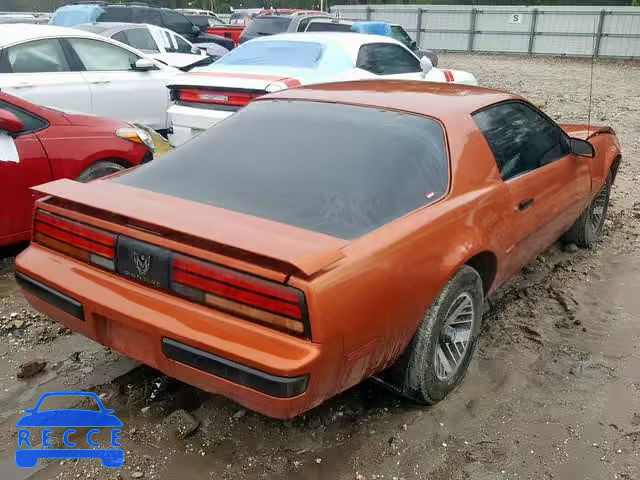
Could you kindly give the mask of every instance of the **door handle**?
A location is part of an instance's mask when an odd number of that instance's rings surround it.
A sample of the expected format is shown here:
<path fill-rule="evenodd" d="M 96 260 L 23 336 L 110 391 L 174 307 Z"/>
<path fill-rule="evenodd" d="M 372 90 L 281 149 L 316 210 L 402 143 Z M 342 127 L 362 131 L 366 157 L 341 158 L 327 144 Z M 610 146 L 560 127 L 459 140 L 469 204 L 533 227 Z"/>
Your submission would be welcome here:
<path fill-rule="evenodd" d="M 31 88 L 35 87 L 34 86 L 34 85 L 27 83 L 21 83 L 17 85 L 12 88 L 18 89 Z"/>
<path fill-rule="evenodd" d="M 92 84 L 97 85 L 109 84 L 111 82 L 108 80 L 98 80 L 96 81 L 89 82 Z"/>
<path fill-rule="evenodd" d="M 523 211 L 528 209 L 529 208 L 534 204 L 534 200 L 533 198 L 529 198 L 529 199 L 524 200 L 519 203 L 517 208 L 519 211 Z"/>

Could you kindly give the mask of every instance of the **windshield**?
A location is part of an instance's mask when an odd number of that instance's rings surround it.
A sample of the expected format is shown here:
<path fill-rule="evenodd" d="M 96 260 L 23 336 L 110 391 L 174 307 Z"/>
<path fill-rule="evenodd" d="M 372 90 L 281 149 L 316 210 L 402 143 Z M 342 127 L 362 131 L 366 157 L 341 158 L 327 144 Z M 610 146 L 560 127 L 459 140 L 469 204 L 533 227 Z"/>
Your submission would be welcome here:
<path fill-rule="evenodd" d="M 254 42 L 249 42 L 238 48 L 233 50 L 217 62 L 216 65 L 250 65 L 273 66 L 303 68 L 316 68 L 322 58 L 324 49 L 322 44 L 310 42 L 286 41 L 256 41 Z"/>
<path fill-rule="evenodd" d="M 51 19 L 51 24 L 58 26 L 74 26 L 87 23 L 94 23 L 100 14 L 105 11 L 102 7 L 94 5 L 74 5 L 72 6 L 62 7 L 54 13 Z"/>
<path fill-rule="evenodd" d="M 448 185 L 448 165 L 443 128 L 434 120 L 421 116 L 373 108 L 320 102 L 261 100 L 250 104 L 244 109 L 169 154 L 112 181 L 248 214 L 346 239 L 359 237 L 424 205 L 434 202 L 444 194 Z"/>
<path fill-rule="evenodd" d="M 249 37 L 271 35 L 286 32 L 291 22 L 291 17 L 256 17 L 249 23 L 243 33 L 244 35 Z"/>

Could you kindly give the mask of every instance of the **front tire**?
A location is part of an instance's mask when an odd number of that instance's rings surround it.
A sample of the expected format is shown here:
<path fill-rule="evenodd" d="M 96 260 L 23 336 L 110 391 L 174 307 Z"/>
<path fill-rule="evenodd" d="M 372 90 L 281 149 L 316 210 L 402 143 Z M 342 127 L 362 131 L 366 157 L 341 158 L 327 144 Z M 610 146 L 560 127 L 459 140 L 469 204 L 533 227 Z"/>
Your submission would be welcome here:
<path fill-rule="evenodd" d="M 402 393 L 416 402 L 429 405 L 437 403 L 446 397 L 464 378 L 473 355 L 481 327 L 483 308 L 483 287 L 481 278 L 476 270 L 468 266 L 463 266 L 447 283 L 425 315 L 407 351 Z"/>
<path fill-rule="evenodd" d="M 605 182 L 605 183 L 594 199 L 573 224 L 569 231 L 565 233 L 561 240 L 565 243 L 573 243 L 578 246 L 584 248 L 589 248 L 596 242 L 602 233 L 604 222 L 609 205 L 612 180 L 612 175 L 610 171 Z"/>
<path fill-rule="evenodd" d="M 98 161 L 88 167 L 78 176 L 76 180 L 84 183 L 89 182 L 96 179 L 125 169 L 125 167 L 119 164 L 112 161 Z"/>

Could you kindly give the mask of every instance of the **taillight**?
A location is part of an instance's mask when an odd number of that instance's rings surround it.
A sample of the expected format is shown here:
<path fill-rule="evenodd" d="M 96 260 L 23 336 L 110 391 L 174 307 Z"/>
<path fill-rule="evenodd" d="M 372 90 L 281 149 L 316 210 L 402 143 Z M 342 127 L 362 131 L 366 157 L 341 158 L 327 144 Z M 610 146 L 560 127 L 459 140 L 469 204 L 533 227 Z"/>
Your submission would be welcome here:
<path fill-rule="evenodd" d="M 239 107 L 243 107 L 259 96 L 259 94 L 239 92 L 228 92 L 208 90 L 190 89 L 178 89 L 177 94 L 178 100 L 186 102 L 225 105 Z"/>
<path fill-rule="evenodd" d="M 99 229 L 40 210 L 37 210 L 35 214 L 33 242 L 40 244 L 73 257 L 109 270 L 114 270 L 114 262 L 116 235 L 106 231 Z"/>
<path fill-rule="evenodd" d="M 275 283 L 212 264 L 181 255 L 174 255 L 172 263 L 171 289 L 177 294 L 203 304 L 260 322 L 276 328 L 290 332 L 300 336 L 308 336 L 306 303 L 302 292 L 294 288 Z"/>

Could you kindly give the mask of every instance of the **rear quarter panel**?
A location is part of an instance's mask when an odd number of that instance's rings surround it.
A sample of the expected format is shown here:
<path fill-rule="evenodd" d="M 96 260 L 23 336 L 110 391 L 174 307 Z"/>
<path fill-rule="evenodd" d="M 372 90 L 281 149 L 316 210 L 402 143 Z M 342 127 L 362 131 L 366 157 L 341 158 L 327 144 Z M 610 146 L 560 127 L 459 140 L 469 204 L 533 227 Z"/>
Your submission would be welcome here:
<path fill-rule="evenodd" d="M 313 341 L 324 342 L 337 336 L 343 339 L 345 362 L 343 374 L 337 383 L 337 391 L 343 390 L 389 365 L 404 351 L 426 312 L 446 283 L 461 266 L 479 252 L 490 251 L 498 257 L 498 270 L 494 283 L 485 287 L 492 291 L 504 278 L 500 260 L 507 248 L 508 239 L 498 235 L 509 226 L 510 216 L 502 213 L 509 207 L 508 194 L 485 142 L 480 142 L 479 133 L 469 117 L 452 131 L 448 130 L 452 177 L 449 193 L 437 203 L 420 209 L 353 242 L 343 250 L 347 256 L 331 269 L 308 279 L 292 277 L 290 283 L 304 290 L 307 296 Z"/>

